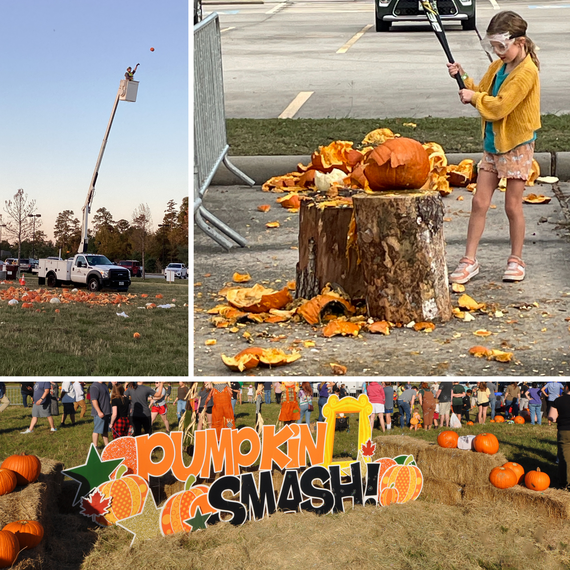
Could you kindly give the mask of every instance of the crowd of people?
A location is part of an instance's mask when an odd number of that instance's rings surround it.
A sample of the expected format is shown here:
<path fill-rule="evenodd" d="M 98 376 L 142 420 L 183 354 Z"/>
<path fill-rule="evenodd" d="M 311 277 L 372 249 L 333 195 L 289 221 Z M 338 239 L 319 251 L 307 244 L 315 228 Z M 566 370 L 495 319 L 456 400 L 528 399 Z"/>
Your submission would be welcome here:
<path fill-rule="evenodd" d="M 113 439 L 129 435 L 152 434 L 154 421 L 159 417 L 166 432 L 170 433 L 170 424 L 167 416 L 169 401 L 175 406 L 177 421 L 181 421 L 186 410 L 195 412 L 197 430 L 213 428 L 219 432 L 223 428 L 235 428 L 235 407 L 244 403 L 243 394 L 245 389 L 248 404 L 255 404 L 256 428 L 262 426 L 262 407 L 275 401 L 280 407 L 278 421 L 284 424 L 296 422 L 312 425 L 311 420 L 324 421 L 323 409 L 331 394 L 343 398 L 349 395 L 345 384 L 338 382 L 228 382 L 222 381 L 200 382 L 178 382 L 175 399 L 170 383 L 160 382 L 148 383 L 140 382 L 94 381 L 88 388 L 85 382 L 59 382 L 19 382 L 23 406 L 32 408 L 32 417 L 28 428 L 22 434 L 32 434 L 39 420 L 46 419 L 52 433 L 67 425 L 75 426 L 77 414 L 81 420 L 87 413 L 87 400 L 91 403 L 93 426 L 92 442 L 97 446 L 101 437 L 104 446 L 109 443 L 109 432 Z M 376 427 L 384 432 L 393 429 L 393 423 L 397 422 L 401 430 L 431 429 L 460 427 L 473 419 L 481 425 L 501 414 L 507 421 L 522 414 L 533 424 L 542 424 L 545 415 L 549 426 L 556 422 L 560 478 L 566 488 L 570 482 L 570 386 L 556 381 L 539 384 L 535 382 L 479 382 L 475 383 L 445 382 L 418 383 L 379 381 L 370 381 L 360 384 L 360 391 L 368 396 L 373 409 L 369 419 L 372 430 Z M 5 383 L 0 381 L 0 413 L 10 405 Z M 54 418 L 62 416 L 57 428 Z M 318 418 L 314 407 L 315 400 L 318 406 Z"/>

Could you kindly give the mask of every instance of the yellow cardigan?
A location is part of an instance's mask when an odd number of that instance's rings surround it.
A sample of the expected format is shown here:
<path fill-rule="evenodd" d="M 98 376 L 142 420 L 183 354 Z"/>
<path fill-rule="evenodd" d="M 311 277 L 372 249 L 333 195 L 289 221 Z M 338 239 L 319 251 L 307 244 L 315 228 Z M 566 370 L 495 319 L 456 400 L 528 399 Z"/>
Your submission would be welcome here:
<path fill-rule="evenodd" d="M 496 148 L 499 153 L 505 153 L 533 138 L 535 131 L 541 127 L 540 114 L 540 85 L 538 69 L 528 54 L 525 59 L 510 72 L 501 87 L 496 97 L 491 96 L 494 77 L 504 63 L 499 59 L 492 63 L 478 85 L 469 77 L 465 80 L 466 88 L 475 91 L 471 103 L 481 113 L 483 138 L 486 121 L 492 122 Z"/>

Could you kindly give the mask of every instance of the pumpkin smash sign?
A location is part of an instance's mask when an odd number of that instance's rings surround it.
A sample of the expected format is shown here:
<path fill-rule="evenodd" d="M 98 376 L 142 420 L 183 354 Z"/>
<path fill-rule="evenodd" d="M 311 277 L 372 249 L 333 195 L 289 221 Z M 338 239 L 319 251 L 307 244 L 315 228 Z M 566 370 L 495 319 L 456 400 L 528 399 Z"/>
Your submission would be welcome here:
<path fill-rule="evenodd" d="M 367 396 L 339 398 L 332 395 L 322 410 L 326 421 L 317 423 L 315 438 L 307 424 L 289 424 L 278 430 L 274 425 L 263 425 L 261 436 L 251 427 L 200 430 L 195 433 L 194 453 L 188 465 L 183 457 L 183 432 L 176 432 L 118 438 L 109 443 L 100 456 L 92 444 L 85 464 L 62 472 L 80 483 L 74 503 L 80 505 L 81 513 L 102 526 L 119 525 L 134 534 L 133 541 L 202 529 L 217 523 L 240 525 L 251 520 L 259 520 L 279 510 L 290 513 L 303 511 L 321 514 L 344 512 L 346 499 L 352 505 L 372 505 L 383 506 L 415 500 L 422 490 L 423 477 L 412 456 L 404 455 L 372 461 L 376 446 L 371 440 L 370 416 L 372 408 Z M 332 461 L 336 420 L 340 414 L 359 414 L 357 461 Z M 149 486 L 150 478 L 165 476 L 170 471 L 177 480 L 185 482 L 184 489 L 168 498 L 163 505 L 157 506 Z M 273 468 L 284 473 L 280 487 L 276 488 L 272 473 Z M 214 473 L 221 474 L 211 485 L 197 484 L 198 479 L 210 479 Z M 162 449 L 161 458 L 153 460 L 153 453 L 158 449 Z M 242 472 L 257 463 L 258 472 Z"/>

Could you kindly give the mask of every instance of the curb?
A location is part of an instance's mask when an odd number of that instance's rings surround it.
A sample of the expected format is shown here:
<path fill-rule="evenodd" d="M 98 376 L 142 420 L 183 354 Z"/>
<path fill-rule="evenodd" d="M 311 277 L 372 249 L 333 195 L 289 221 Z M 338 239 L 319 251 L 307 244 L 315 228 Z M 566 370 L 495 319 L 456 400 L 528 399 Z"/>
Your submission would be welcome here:
<path fill-rule="evenodd" d="M 311 159 L 310 155 L 291 156 L 287 155 L 278 155 L 274 156 L 242 156 L 228 157 L 231 163 L 254 180 L 257 185 L 261 185 L 272 177 L 283 175 L 296 170 L 298 162 L 307 165 Z M 556 176 L 562 181 L 570 181 L 570 152 L 544 153 L 535 153 L 534 157 L 539 164 L 541 176 Z M 211 181 L 211 186 L 220 186 L 243 185 L 243 181 L 229 171 L 222 163 Z M 482 153 L 448 153 L 447 158 L 449 164 L 457 164 L 461 161 L 468 158 L 474 160 L 476 164 L 482 158 Z"/>

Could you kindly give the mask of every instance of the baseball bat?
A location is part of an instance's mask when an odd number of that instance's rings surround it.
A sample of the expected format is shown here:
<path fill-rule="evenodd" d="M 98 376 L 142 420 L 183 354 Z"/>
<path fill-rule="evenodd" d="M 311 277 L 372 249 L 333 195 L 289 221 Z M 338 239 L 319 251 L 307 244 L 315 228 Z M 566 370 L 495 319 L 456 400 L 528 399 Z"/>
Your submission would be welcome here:
<path fill-rule="evenodd" d="M 429 22 L 447 57 L 449 63 L 455 63 L 454 59 L 451 53 L 443 27 L 441 19 L 437 9 L 436 0 L 420 0 Z M 465 89 L 465 85 L 459 73 L 454 76 L 460 89 Z"/>

